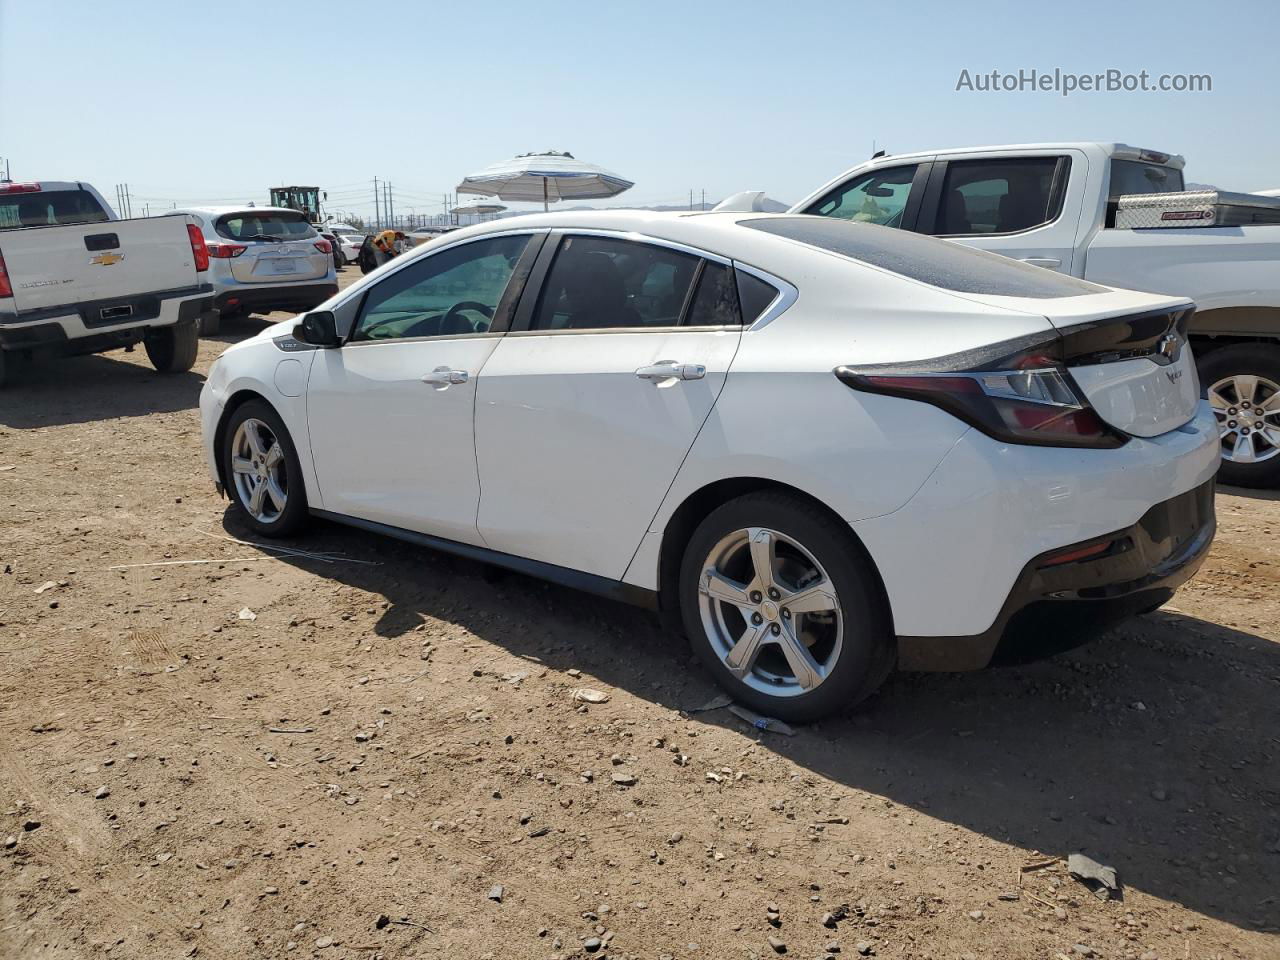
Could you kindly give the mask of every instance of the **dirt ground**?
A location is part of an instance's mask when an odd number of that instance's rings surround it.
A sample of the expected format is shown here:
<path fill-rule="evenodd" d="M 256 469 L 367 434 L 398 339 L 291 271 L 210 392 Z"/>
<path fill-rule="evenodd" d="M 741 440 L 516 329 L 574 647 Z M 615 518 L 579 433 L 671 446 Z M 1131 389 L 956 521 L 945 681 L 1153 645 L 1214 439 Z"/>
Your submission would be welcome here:
<path fill-rule="evenodd" d="M 297 546 L 342 558 L 273 555 L 226 539 L 246 537 L 204 471 L 196 407 L 203 372 L 225 345 L 260 328 L 253 318 L 204 343 L 195 372 L 159 377 L 138 350 L 30 368 L 0 401 L 0 958 L 536 958 L 595 956 L 712 960 L 776 956 L 770 937 L 792 957 L 1029 958 L 1280 958 L 1280 500 L 1273 494 L 1221 490 L 1219 537 L 1204 571 L 1165 608 L 1048 662 L 965 675 L 900 675 L 854 716 L 802 729 L 794 738 L 756 732 L 724 709 L 690 713 L 718 693 L 684 647 L 642 612 L 325 523 Z M 1069 853 L 1084 852 L 1119 871 L 1124 897 L 1103 903 L 1065 872 Z M 580 686 L 610 695 L 604 704 L 575 703 Z M 131 567 L 197 558 L 216 562 Z"/>

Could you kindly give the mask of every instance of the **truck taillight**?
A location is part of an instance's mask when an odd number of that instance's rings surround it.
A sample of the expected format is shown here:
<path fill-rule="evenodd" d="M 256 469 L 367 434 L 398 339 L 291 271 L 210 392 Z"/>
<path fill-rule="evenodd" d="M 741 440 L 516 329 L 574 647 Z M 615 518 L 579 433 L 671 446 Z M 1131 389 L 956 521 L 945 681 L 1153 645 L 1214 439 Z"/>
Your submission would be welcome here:
<path fill-rule="evenodd" d="M 13 293 L 2 252 L 0 252 L 0 298 L 12 297 Z"/>
<path fill-rule="evenodd" d="M 200 228 L 188 223 L 187 229 L 196 270 L 198 272 L 206 271 L 209 266 L 209 251 Z"/>
<path fill-rule="evenodd" d="M 248 246 L 226 243 L 215 242 L 206 244 L 209 257 L 220 259 L 228 259 L 237 257 L 244 253 Z"/>
<path fill-rule="evenodd" d="M 0 194 L 23 193 L 32 193 L 41 191 L 41 185 L 37 182 L 31 182 L 15 183 L 10 182 L 6 183 L 0 183 Z"/>
<path fill-rule="evenodd" d="M 322 253 L 328 254 L 332 253 L 332 247 L 328 240 L 324 239 L 320 239 L 315 242 L 314 245 L 317 250 Z"/>

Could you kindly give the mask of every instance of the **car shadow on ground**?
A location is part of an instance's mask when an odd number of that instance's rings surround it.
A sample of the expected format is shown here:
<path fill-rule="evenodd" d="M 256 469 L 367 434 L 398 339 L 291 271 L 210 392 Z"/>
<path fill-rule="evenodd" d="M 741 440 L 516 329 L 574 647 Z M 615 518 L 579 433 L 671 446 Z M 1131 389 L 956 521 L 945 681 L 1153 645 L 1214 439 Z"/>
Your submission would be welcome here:
<path fill-rule="evenodd" d="M 1280 500 L 1280 490 L 1274 489 L 1264 489 L 1250 488 L 1227 485 L 1219 482 L 1217 489 L 1220 493 L 1252 499 L 1273 501 Z"/>
<path fill-rule="evenodd" d="M 762 745 L 830 781 L 883 797 L 892 804 L 1008 843 L 1060 857 L 1079 850 L 1117 868 L 1125 885 L 1249 929 L 1280 929 L 1280 644 L 1184 615 L 1161 612 L 1119 626 L 1085 647 L 1040 663 L 957 675 L 896 675 L 882 692 L 849 716 L 801 728 L 794 738 L 761 733 Z M 476 636 L 555 670 L 580 669 L 590 677 L 667 708 L 692 711 L 719 692 L 681 639 L 663 631 L 650 613 L 341 526 L 320 524 L 298 547 L 378 562 L 378 566 L 281 558 L 313 574 L 382 596 L 390 603 L 373 629 L 380 637 L 402 637 L 428 616 L 463 626 Z M 693 715 L 696 722 L 752 731 L 725 709 Z M 229 511 L 225 528 L 236 537 L 254 539 Z"/>
<path fill-rule="evenodd" d="M 196 409 L 204 377 L 194 372 L 160 374 L 148 365 L 125 362 L 123 350 L 111 353 L 33 361 L 9 358 L 6 383 L 0 390 L 0 427 L 30 429 Z"/>

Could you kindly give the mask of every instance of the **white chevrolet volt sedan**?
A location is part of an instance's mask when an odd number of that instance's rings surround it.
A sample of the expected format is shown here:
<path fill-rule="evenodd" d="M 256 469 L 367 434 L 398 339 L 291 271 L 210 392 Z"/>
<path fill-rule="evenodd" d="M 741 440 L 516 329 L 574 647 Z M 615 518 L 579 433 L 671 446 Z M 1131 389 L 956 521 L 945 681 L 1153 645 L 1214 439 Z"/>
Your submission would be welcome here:
<path fill-rule="evenodd" d="M 313 515 L 658 609 L 735 698 L 771 716 L 803 721 L 843 709 L 870 695 L 892 670 L 963 670 L 1072 645 L 1119 618 L 1155 609 L 1198 569 L 1215 532 L 1213 486 L 1220 444 L 1213 413 L 1201 396 L 1185 333 L 1193 305 L 1183 299 L 1114 290 L 924 235 L 800 214 L 593 212 L 533 215 L 463 229 L 386 264 L 309 313 L 228 348 L 211 368 L 200 402 L 211 475 L 257 533 L 294 535 Z"/>

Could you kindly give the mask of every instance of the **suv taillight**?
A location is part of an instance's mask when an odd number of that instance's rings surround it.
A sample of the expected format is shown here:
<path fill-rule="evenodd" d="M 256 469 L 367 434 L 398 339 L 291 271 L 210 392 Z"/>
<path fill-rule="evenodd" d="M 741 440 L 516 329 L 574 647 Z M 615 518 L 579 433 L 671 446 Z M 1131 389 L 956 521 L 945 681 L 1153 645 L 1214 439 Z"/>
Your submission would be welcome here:
<path fill-rule="evenodd" d="M 248 246 L 227 243 L 215 242 L 206 244 L 209 257 L 220 259 L 229 259 L 237 257 L 244 253 Z"/>
<path fill-rule="evenodd" d="M 5 298 L 12 297 L 13 293 L 2 252 L 0 252 L 0 298 Z"/>
<path fill-rule="evenodd" d="M 930 363 L 859 368 L 843 366 L 834 371 L 840 380 L 856 390 L 905 398 L 935 405 L 998 440 L 1011 443 L 1052 446 L 1110 448 L 1121 446 L 1128 439 L 1104 423 L 1079 390 L 1066 367 L 1048 354 L 1061 343 L 1056 341 L 1010 354 L 998 344 L 988 352 L 988 362 L 979 354 L 974 367 L 954 371 L 942 362 L 938 371 L 924 370 Z"/>
<path fill-rule="evenodd" d="M 195 270 L 199 272 L 206 271 L 209 266 L 209 251 L 207 247 L 201 230 L 193 224 L 187 224 L 187 230 L 195 265 Z"/>
<path fill-rule="evenodd" d="M 314 242 L 315 247 L 320 253 L 331 254 L 332 252 L 332 247 L 329 241 L 325 239 L 320 239 Z"/>

